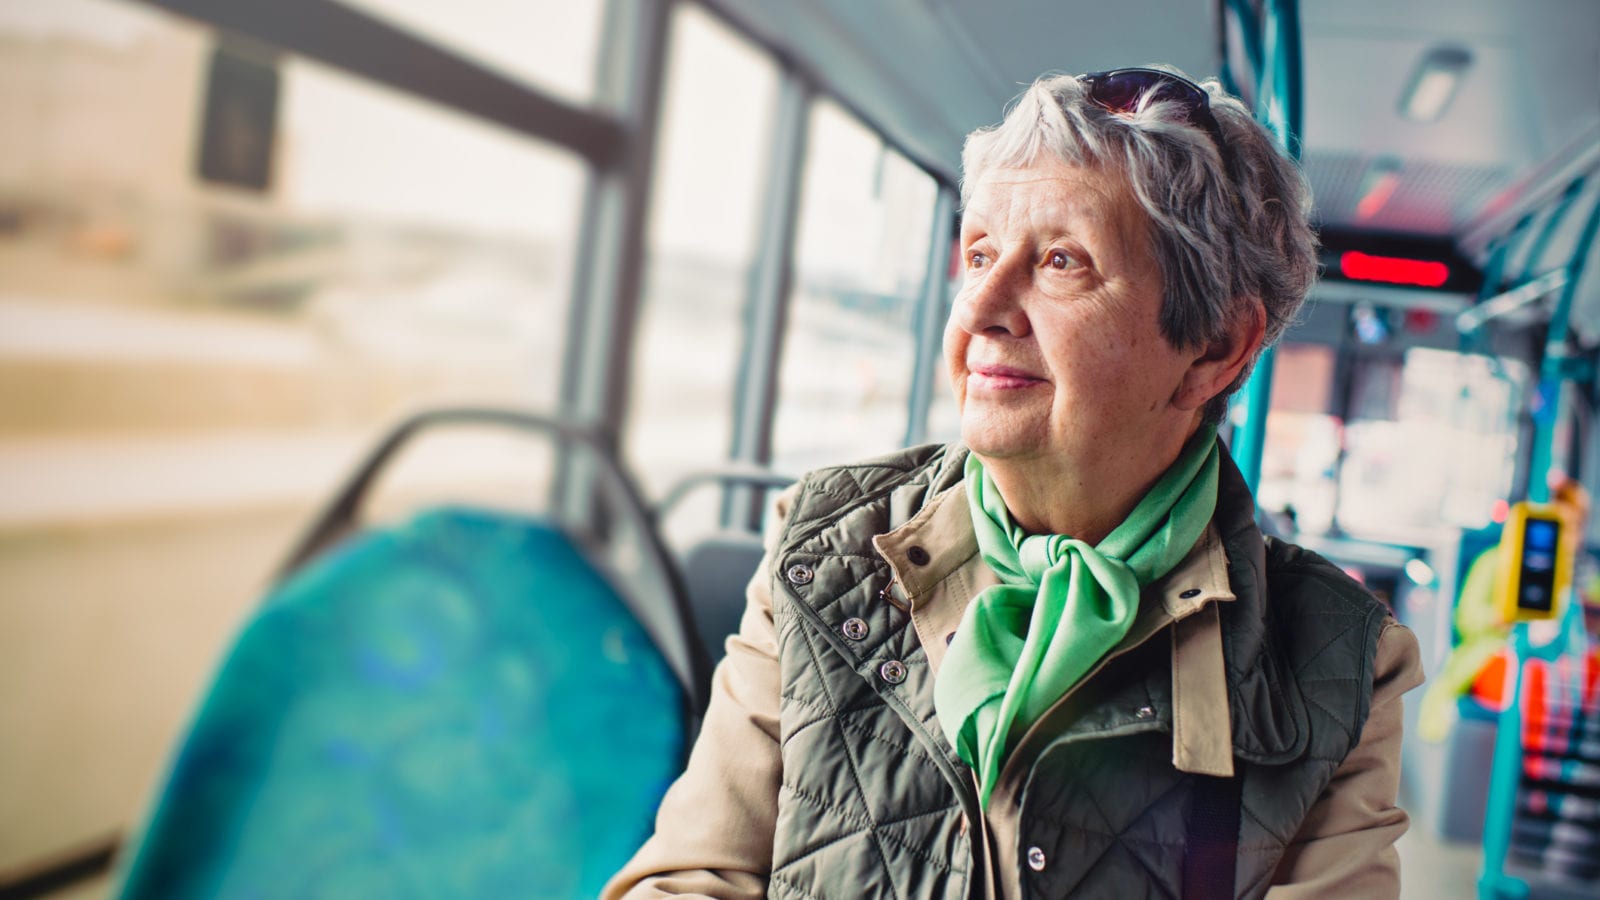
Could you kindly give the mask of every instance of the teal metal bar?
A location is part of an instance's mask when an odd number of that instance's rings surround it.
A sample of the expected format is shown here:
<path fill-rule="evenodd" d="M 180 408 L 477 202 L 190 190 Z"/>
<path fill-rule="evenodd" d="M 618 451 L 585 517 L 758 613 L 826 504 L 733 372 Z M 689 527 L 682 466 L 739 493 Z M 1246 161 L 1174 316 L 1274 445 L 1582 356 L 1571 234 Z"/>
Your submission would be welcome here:
<path fill-rule="evenodd" d="M 1552 237 L 1582 191 L 1585 183 L 1582 178 L 1573 180 L 1566 188 L 1530 245 L 1524 261 L 1519 281 L 1526 281 L 1535 276 L 1539 261 L 1544 254 Z"/>
<path fill-rule="evenodd" d="M 1266 6 L 1263 27 L 1266 74 L 1272 80 L 1258 105 L 1264 106 L 1267 123 L 1292 158 L 1298 161 L 1301 155 L 1300 138 L 1303 128 L 1303 100 L 1301 31 L 1296 0 L 1272 0 Z"/>
<path fill-rule="evenodd" d="M 1524 219 L 1512 233 L 1491 242 L 1483 274 L 1483 282 L 1473 305 L 1481 304 L 1498 294 L 1511 248 L 1518 234 L 1528 220 Z M 1485 336 L 1487 332 L 1486 323 L 1473 328 L 1458 333 L 1458 348 L 1464 353 L 1486 346 Z"/>
<path fill-rule="evenodd" d="M 1297 0 L 1268 0 L 1260 25 L 1261 42 L 1254 49 L 1246 38 L 1247 51 L 1261 54 L 1254 59 L 1257 78 L 1256 113 L 1274 133 L 1291 158 L 1298 160 L 1303 109 L 1301 38 Z M 1276 352 L 1270 346 L 1261 355 L 1242 393 L 1242 401 L 1238 406 L 1230 450 L 1247 484 L 1254 491 L 1259 485 Z M 1235 2 L 1234 7 L 1246 35 L 1253 20 L 1246 4 Z"/>
<path fill-rule="evenodd" d="M 1261 36 L 1261 21 L 1257 16 L 1249 0 L 1226 0 L 1228 8 L 1233 11 L 1239 22 L 1246 57 L 1256 78 L 1258 91 L 1264 64 L 1263 42 Z M 1228 85 L 1229 92 L 1238 93 L 1235 85 Z"/>
<path fill-rule="evenodd" d="M 1490 241 L 1487 248 L 1488 256 L 1483 273 L 1483 280 L 1473 304 L 1479 305 L 1500 294 L 1511 254 L 1518 242 L 1531 226 L 1535 216 L 1530 213 L 1520 218 L 1506 234 Z M 1481 327 L 1459 333 L 1458 349 L 1464 353 L 1487 349 L 1486 330 Z"/>
<path fill-rule="evenodd" d="M 1229 449 L 1252 492 L 1258 489 L 1264 450 L 1266 419 L 1270 409 L 1271 384 L 1275 365 L 1275 348 L 1269 347 L 1261 353 L 1237 403 L 1234 415 L 1235 423 Z"/>
<path fill-rule="evenodd" d="M 1484 302 L 1500 293 L 1505 270 L 1513 249 L 1533 221 L 1530 214 L 1520 219 L 1507 234 L 1491 242 L 1476 303 Z M 1498 855 L 1486 853 L 1486 864 L 1480 874 L 1479 897 L 1519 896 L 1512 885 L 1507 884 L 1499 861 L 1490 866 L 1487 861 L 1491 855 L 1497 860 L 1503 860 L 1508 847 L 1509 828 L 1499 835 L 1486 824 L 1484 842 L 1486 847 L 1492 843 L 1499 847 Z M 1520 716 L 1513 710 L 1512 721 L 1507 722 L 1507 713 L 1503 710 L 1499 718 L 1494 759 L 1516 759 L 1520 753 L 1520 743 L 1502 749 L 1499 745 L 1508 735 L 1517 735 L 1520 730 Z M 1514 804 L 1516 794 L 1513 790 L 1507 797 L 1498 792 L 1489 798 L 1485 822 L 1509 822 L 1510 804 Z M 1459 333 L 1459 350 L 1464 353 L 1487 348 L 1487 327 L 1481 327 Z M 1520 691 L 1520 665 L 1510 665 L 1508 669 L 1506 691 Z M 1452 599 L 1452 611 L 1459 602 L 1459 595 Z M 1491 767 L 1491 792 L 1496 783 Z M 1513 634 L 1512 647 L 1517 647 Z"/>
<path fill-rule="evenodd" d="M 1504 709 L 1499 718 L 1484 828 L 1484 863 L 1478 886 L 1480 900 L 1519 900 L 1529 895 L 1529 884 L 1505 871 L 1523 765 L 1521 707 L 1524 664 L 1535 652 L 1529 638 L 1527 625 L 1519 623 L 1512 628 Z M 1546 476 L 1552 461 L 1553 439 L 1560 409 L 1561 391 L 1567 372 L 1563 365 L 1570 328 L 1571 308 L 1588 254 L 1600 227 L 1600 197 L 1596 198 L 1567 265 L 1568 279 L 1553 312 L 1543 354 L 1539 390 L 1557 408 L 1537 419 L 1530 462 L 1527 497 L 1534 502 L 1548 502 L 1549 490 Z M 1525 268 L 1532 270 L 1548 239 L 1583 188 L 1578 181 L 1565 194 L 1531 249 Z"/>
<path fill-rule="evenodd" d="M 1566 358 L 1566 346 L 1570 331 L 1570 312 L 1584 269 L 1588 251 L 1600 229 L 1600 197 L 1596 197 L 1567 267 L 1568 277 L 1552 315 L 1541 362 L 1540 393 L 1559 406 L 1562 384 L 1566 377 L 1563 364 Z M 1530 474 L 1529 496 L 1543 498 L 1545 487 L 1540 483 L 1542 475 L 1551 466 L 1556 417 L 1553 413 L 1542 418 L 1535 430 L 1529 470 Z M 1569 198 L 1563 198 L 1562 213 L 1571 205 Z M 1579 183 L 1569 190 L 1573 196 L 1582 189 Z"/>
<path fill-rule="evenodd" d="M 1512 656 L 1507 665 L 1506 687 L 1503 696 L 1505 702 L 1498 721 L 1484 831 L 1484 866 L 1478 882 L 1479 900 L 1519 900 L 1528 896 L 1528 884 L 1521 879 L 1504 873 L 1504 863 L 1510 844 L 1511 829 L 1522 766 L 1521 716 L 1520 701 L 1523 682 L 1523 665 L 1531 649 L 1527 623 L 1517 623 L 1512 629 L 1509 644 Z"/>

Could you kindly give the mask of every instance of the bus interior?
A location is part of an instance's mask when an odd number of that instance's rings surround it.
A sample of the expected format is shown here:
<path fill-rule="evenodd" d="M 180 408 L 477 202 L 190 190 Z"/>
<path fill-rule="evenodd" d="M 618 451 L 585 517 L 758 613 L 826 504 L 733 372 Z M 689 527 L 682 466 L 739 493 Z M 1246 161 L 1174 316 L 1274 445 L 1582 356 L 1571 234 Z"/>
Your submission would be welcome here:
<path fill-rule="evenodd" d="M 1162 63 L 1223 83 L 1253 106 L 1302 166 L 1313 197 L 1323 273 L 1302 313 L 1235 401 L 1224 432 L 1256 494 L 1263 529 L 1321 553 L 1359 578 L 1417 633 L 1430 676 L 1460 640 L 1452 615 L 1469 566 L 1522 501 L 1547 501 L 1552 471 L 1600 491 L 1595 415 L 1600 401 L 1600 3 L 1584 0 L 1156 0 L 1152 2 L 885 0 L 0 0 L 0 798 L 0 897 L 374 896 L 585 896 L 639 844 L 623 805 L 649 806 L 681 762 L 725 636 L 736 629 L 772 496 L 810 469 L 960 435 L 939 339 L 957 283 L 962 142 L 1040 74 Z M 473 663 L 474 690 L 504 699 L 507 739 L 562 744 L 493 655 L 531 641 L 551 660 L 589 640 L 629 681 L 563 683 L 584 717 L 562 725 L 608 741 L 538 750 L 577 757 L 571 771 L 480 776 L 501 758 L 457 734 L 395 741 L 394 770 L 503 824 L 526 812 L 507 793 L 549 794 L 594 814 L 559 843 L 484 834 L 449 846 L 495 877 L 466 885 L 449 859 L 321 872 L 341 827 L 299 862 L 240 851 L 251 810 L 276 810 L 275 829 L 299 830 L 336 774 L 307 775 L 299 800 L 274 801 L 255 783 L 233 785 L 231 819 L 204 822 L 181 804 L 198 759 L 237 738 L 232 710 L 281 704 L 252 690 L 315 665 L 277 613 L 313 594 L 388 584 L 405 609 L 419 555 L 470 568 L 497 605 Z M 1559 624 L 1515 626 L 1501 708 L 1463 698 L 1442 741 L 1415 734 L 1421 690 L 1409 696 L 1401 797 L 1412 827 L 1400 843 L 1403 898 L 1600 897 L 1600 719 L 1579 599 L 1600 603 L 1600 532 L 1591 520 Z M 418 614 L 368 661 L 400 683 L 470 626 L 436 611 Z M 493 547 L 547 547 L 583 586 L 558 588 L 568 619 L 523 621 L 547 577 Z M 1593 731 L 1556 756 L 1538 756 L 1518 734 L 1561 715 Z M 661 766 L 617 767 L 604 744 L 655 742 Z M 351 693 L 338 706 L 399 729 L 404 713 Z M 161 881 L 207 852 L 208 882 Z M 239 869 L 279 876 L 278 893 L 253 893 Z M 1571 707 L 1529 709 L 1532 683 Z"/>

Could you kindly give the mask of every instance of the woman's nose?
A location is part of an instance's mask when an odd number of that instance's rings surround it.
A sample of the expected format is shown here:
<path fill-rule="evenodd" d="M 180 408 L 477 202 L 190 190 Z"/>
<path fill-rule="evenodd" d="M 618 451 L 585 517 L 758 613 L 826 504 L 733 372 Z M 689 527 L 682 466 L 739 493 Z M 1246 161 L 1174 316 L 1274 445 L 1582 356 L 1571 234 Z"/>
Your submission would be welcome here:
<path fill-rule="evenodd" d="M 1003 261 L 994 266 L 985 276 L 968 284 L 958 297 L 954 312 L 959 325 L 970 334 L 979 335 L 1023 337 L 1030 332 L 1029 323 L 1020 300 L 1026 285 L 1027 268 L 1008 264 Z"/>

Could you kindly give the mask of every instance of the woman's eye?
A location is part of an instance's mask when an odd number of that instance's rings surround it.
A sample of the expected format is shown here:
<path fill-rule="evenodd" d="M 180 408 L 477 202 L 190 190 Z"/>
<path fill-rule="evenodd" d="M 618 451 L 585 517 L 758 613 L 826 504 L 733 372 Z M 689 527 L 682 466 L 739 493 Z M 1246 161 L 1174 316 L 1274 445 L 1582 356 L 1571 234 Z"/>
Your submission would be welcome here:
<path fill-rule="evenodd" d="M 984 266 L 989 262 L 989 257 L 984 253 L 975 251 L 968 254 L 968 264 L 969 268 L 980 268 Z"/>
<path fill-rule="evenodd" d="M 1048 265 L 1052 268 L 1059 270 L 1065 270 L 1077 264 L 1076 259 L 1071 255 L 1065 251 L 1059 250 L 1053 250 L 1048 254 L 1047 259 Z"/>

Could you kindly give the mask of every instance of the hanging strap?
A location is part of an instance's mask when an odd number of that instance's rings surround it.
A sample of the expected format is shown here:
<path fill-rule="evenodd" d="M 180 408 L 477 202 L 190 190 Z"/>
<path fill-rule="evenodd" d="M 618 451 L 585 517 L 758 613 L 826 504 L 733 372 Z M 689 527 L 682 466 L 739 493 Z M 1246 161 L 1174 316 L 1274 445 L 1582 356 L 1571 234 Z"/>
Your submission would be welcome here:
<path fill-rule="evenodd" d="M 1232 900 L 1235 896 L 1235 873 L 1241 812 L 1241 775 L 1230 777 L 1195 776 L 1195 787 L 1186 826 L 1187 837 L 1183 866 L 1183 899 L 1188 900 Z"/>

